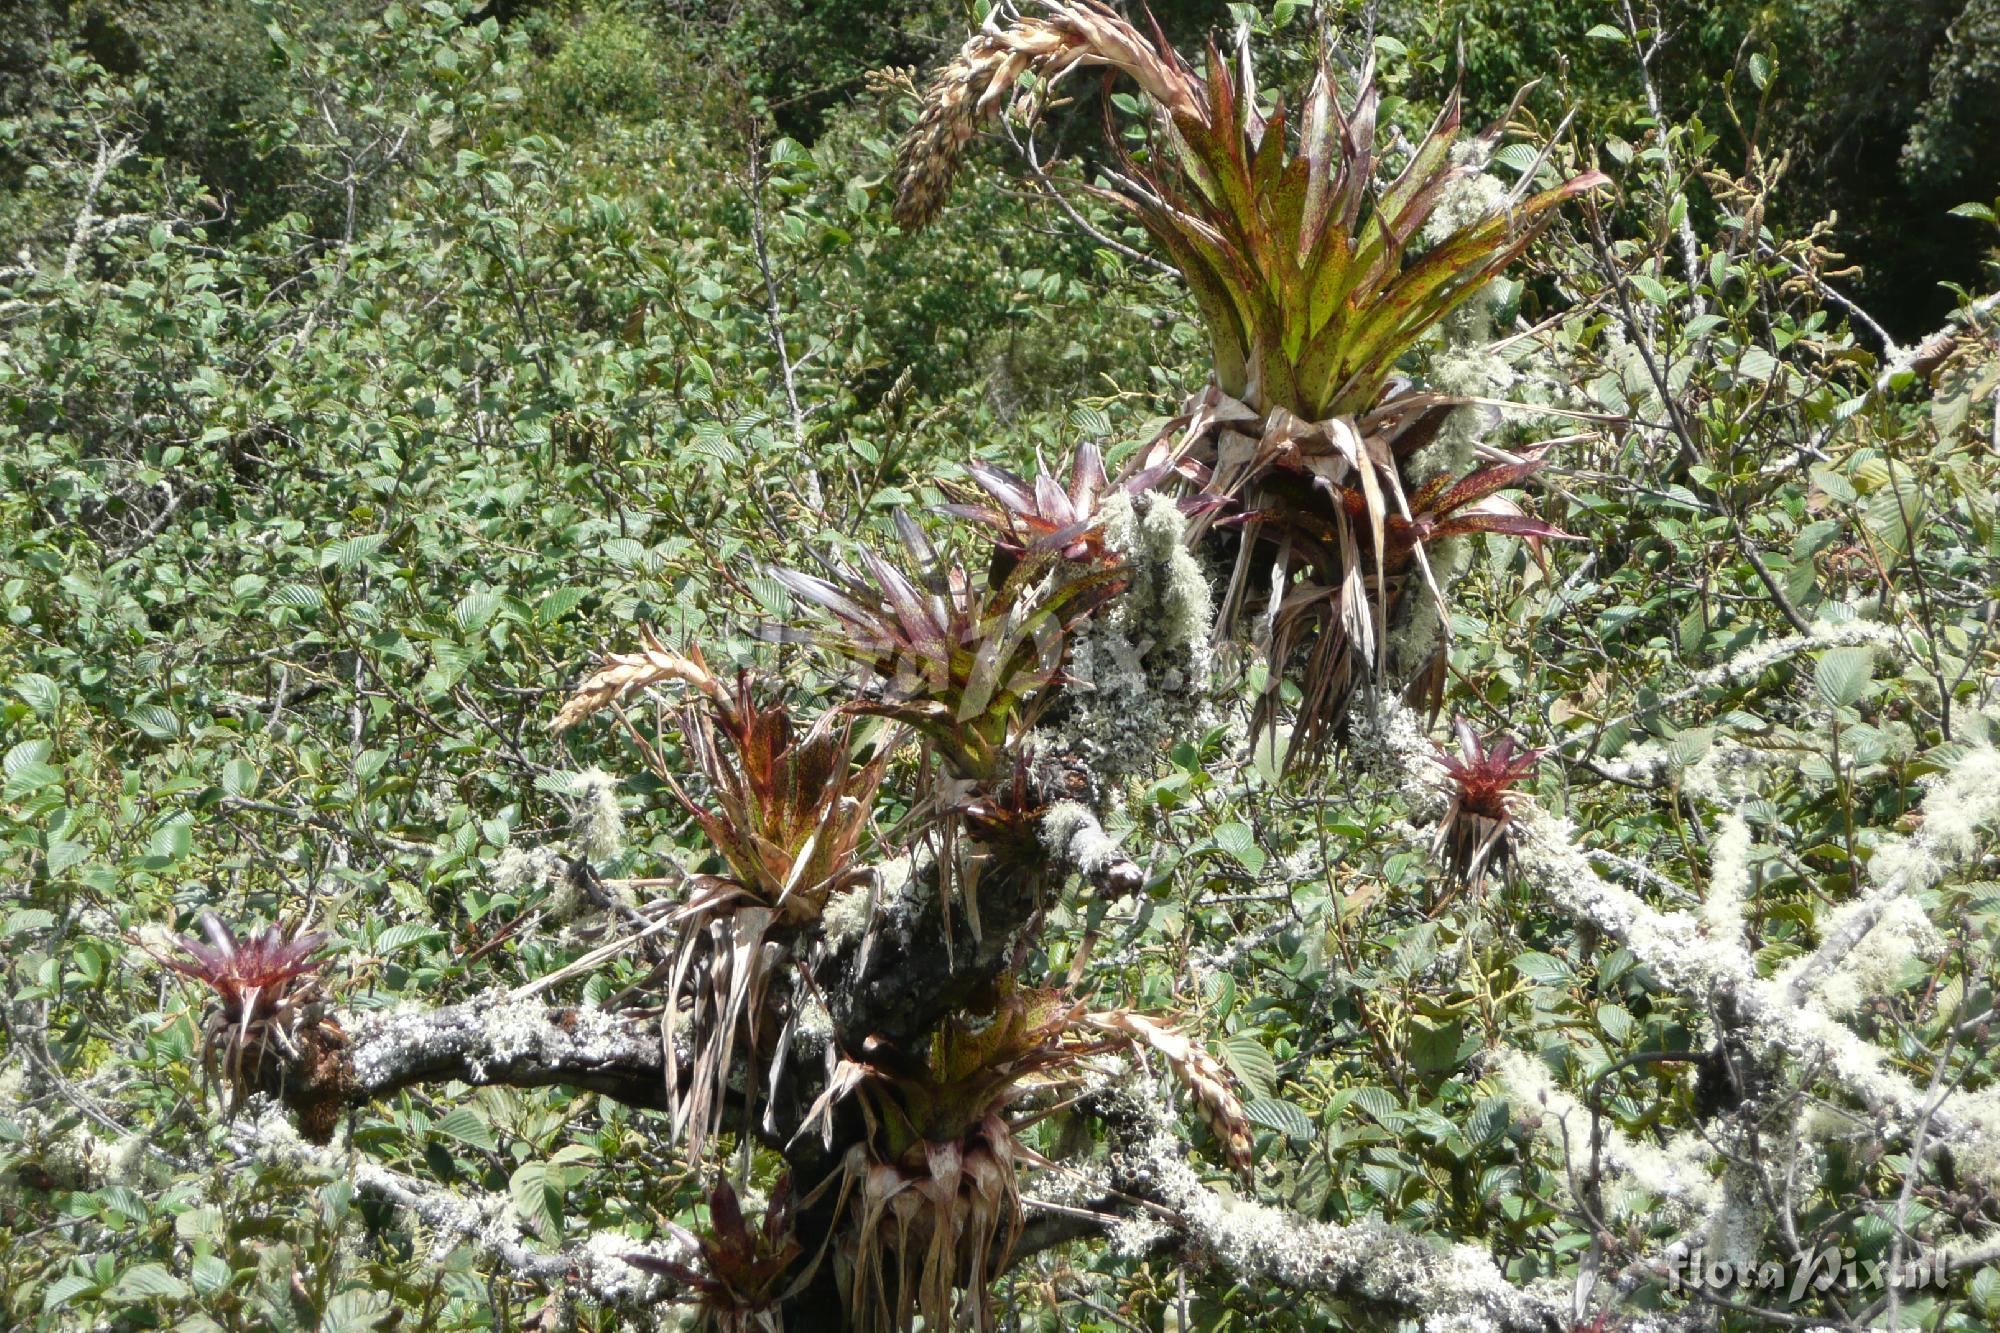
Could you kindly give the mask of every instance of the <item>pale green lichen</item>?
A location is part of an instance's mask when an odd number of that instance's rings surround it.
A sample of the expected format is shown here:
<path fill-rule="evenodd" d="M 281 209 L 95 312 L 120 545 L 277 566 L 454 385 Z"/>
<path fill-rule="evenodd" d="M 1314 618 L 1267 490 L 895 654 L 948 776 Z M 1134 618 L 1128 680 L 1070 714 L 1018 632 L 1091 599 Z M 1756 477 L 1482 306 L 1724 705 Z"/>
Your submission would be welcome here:
<path fill-rule="evenodd" d="M 617 798 L 617 780 L 603 769 L 594 766 L 584 770 L 578 775 L 572 819 L 572 833 L 578 854 L 593 862 L 602 863 L 615 859 L 622 850 L 624 833 L 623 814 Z"/>
<path fill-rule="evenodd" d="M 874 894 L 873 888 L 865 884 L 829 897 L 821 918 L 822 934 L 830 948 L 838 950 L 865 932 L 871 916 Z"/>
<path fill-rule="evenodd" d="M 1107 546 L 1120 557 L 1127 570 L 1126 591 L 1076 634 L 1065 669 L 1074 682 L 1058 715 L 1042 726 L 1031 743 L 1036 754 L 1078 757 L 1102 780 L 1113 781 L 1150 770 L 1162 749 L 1174 739 L 1202 733 L 1211 720 L 1209 636 L 1213 610 L 1209 581 L 1186 545 L 1186 522 L 1171 498 L 1147 493 L 1135 499 L 1116 490 L 1101 505 Z"/>
<path fill-rule="evenodd" d="M 1713 845 L 1709 887 L 1702 906 L 1703 921 L 1710 934 L 1733 942 L 1743 939 L 1745 908 L 1752 895 L 1752 840 L 1748 821 L 1738 812 L 1732 811 L 1721 818 Z"/>
<path fill-rule="evenodd" d="M 1126 859 L 1115 840 L 1106 833 L 1096 815 L 1076 801 L 1059 801 L 1050 806 L 1043 816 L 1039 826 L 1039 838 L 1058 863 L 1072 868 L 1087 878 L 1099 875 Z"/>
<path fill-rule="evenodd" d="M 1606 1203 L 1620 1214 L 1657 1207 L 1684 1223 L 1708 1217 L 1720 1199 L 1721 1184 L 1710 1172 L 1716 1149 L 1698 1133 L 1690 1132 L 1657 1144 L 1636 1139 L 1594 1117 L 1580 1100 L 1558 1085 L 1547 1065 L 1537 1057 L 1507 1047 L 1488 1051 L 1484 1067 L 1496 1090 L 1570 1166 L 1562 1178 L 1580 1180 L 1587 1176 L 1593 1156 L 1606 1181 Z"/>

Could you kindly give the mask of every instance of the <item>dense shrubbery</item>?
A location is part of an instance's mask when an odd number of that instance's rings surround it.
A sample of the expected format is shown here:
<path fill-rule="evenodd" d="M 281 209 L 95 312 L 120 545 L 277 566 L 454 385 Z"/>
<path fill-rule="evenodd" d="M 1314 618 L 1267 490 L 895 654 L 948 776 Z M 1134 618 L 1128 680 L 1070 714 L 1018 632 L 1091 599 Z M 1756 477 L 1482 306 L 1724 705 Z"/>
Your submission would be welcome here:
<path fill-rule="evenodd" d="M 1996 478 L 1994 303 L 1966 298 L 1939 338 L 1899 304 L 1892 346 L 1848 303 L 1817 213 L 1855 199 L 1862 256 L 1883 273 L 1944 277 L 1933 238 L 1976 235 L 1991 180 L 1982 5 L 1904 7 L 1892 32 L 1854 7 L 1687 10 L 1652 65 L 1656 122 L 1624 14 L 1571 5 L 1387 7 L 1375 40 L 1385 154 L 1417 146 L 1450 88 L 1450 34 L 1465 31 L 1468 122 L 1502 113 L 1519 80 L 1576 57 L 1440 204 L 1455 221 L 1599 165 L 1611 183 L 1396 363 L 1417 387 L 1451 393 L 1409 482 L 1549 445 L 1531 507 L 1581 541 L 1536 543 L 1527 519 L 1441 535 L 1399 597 L 1397 666 L 1472 733 L 1532 749 L 1500 793 L 1453 791 L 1418 720 L 1353 674 L 1354 715 L 1314 670 L 1258 657 L 1271 569 L 1293 546 L 1401 520 L 1351 472 L 1323 518 L 1282 486 L 1312 445 L 1262 378 L 1229 384 L 1264 422 L 1253 523 L 1225 509 L 1189 564 L 1165 499 L 1065 507 L 1006 481 L 1090 444 L 1127 470 L 1207 380 L 1215 341 L 1133 218 L 1076 185 L 1102 168 L 1162 180 L 1131 84 L 1110 94 L 1133 166 L 1097 144 L 1094 77 L 1072 76 L 1042 135 L 1069 210 L 1048 205 L 1002 129 L 926 232 L 892 225 L 894 145 L 918 114 L 882 63 L 938 63 L 964 36 L 954 7 L 914 3 L 879 29 L 825 6 L 280 4 L 27 4 L 0 34 L 0 925 L 8 989 L 0 1088 L 0 1323 L 29 1327 L 615 1324 L 669 1282 L 770 1297 L 802 1257 L 757 1223 L 781 1160 L 726 1124 L 705 1162 L 674 1142 L 618 1013 L 715 964 L 665 923 L 789 942 L 790 865 L 814 865 L 815 969 L 896 947 L 828 866 L 875 875 L 885 912 L 919 918 L 927 815 L 975 846 L 1041 848 L 1049 902 L 991 992 L 957 998 L 924 1062 L 848 1073 L 862 1174 L 790 1182 L 805 1227 L 922 1186 L 1008 1242 L 974 1258 L 924 1248 L 928 1309 L 1011 1248 L 1014 1267 L 964 1303 L 1022 1327 L 1315 1327 L 1573 1311 L 1576 1324 L 1711 1306 L 1662 1277 L 1677 1244 L 1736 1259 L 1852 1246 L 1862 1261 L 1962 1260 L 1937 1289 L 1737 1292 L 1731 1301 L 1829 1325 L 1982 1329 L 2000 1310 L 1992 1064 Z M 1069 647 L 1101 686 L 977 732 L 929 720 L 921 695 L 869 703 L 852 805 L 820 803 L 739 845 L 743 774 L 820 771 L 743 721 L 788 691 L 799 732 L 855 682 L 799 643 L 813 601 L 856 623 L 816 575 L 899 547 L 892 514 L 1008 500 L 1054 517 L 995 561 L 991 525 L 924 521 L 941 557 L 1035 605 L 1071 548 L 1144 571 Z M 468 999 L 492 1014 L 496 1067 L 579 1040 L 597 1063 L 574 1087 L 440 1084 L 342 1057 Z M 708 654 L 716 713 L 547 732 L 569 687 L 647 627 Z M 163 966 L 204 913 L 329 933 L 317 986 L 222 1008 Z M 1160 654 L 1125 657 L 1150 614 L 1200 669 L 1190 568 L 1227 587 L 1238 552 L 1255 579 L 1210 691 L 1153 699 Z M 1113 776 L 1031 821 L 1019 739 L 1034 724 Z M 1267 94 L 1313 64 L 1304 6 L 1254 15 Z M 1853 132 L 1912 183 L 1900 214 L 1844 166 Z M 1188 1095 L 1120 1099 L 1092 1061 L 1148 1061 Z M 1304 683 L 1339 760 L 1284 767 Z M 838 995 L 783 1040 L 804 1069 L 858 1004 Z M 1857 102 L 1871 50 L 1924 64 Z M 918 1124 L 945 1125 L 970 1185 L 953 1189 Z M 1082 1070 L 1081 1111 L 1014 1097 Z M 889 742 L 877 717 L 914 723 L 946 765 Z M 1218 13 L 1161 6 L 1182 49 Z M 729 1053 L 696 1049 L 714 1097 L 732 1097 Z M 261 1089 L 338 1134 L 330 1157 Z M 1333 58 L 1351 76 L 1365 37 L 1336 23 Z M 1485 1283 L 1558 1279 L 1523 1307 Z M 700 1042 L 746 1008 L 690 1009 Z M 1022 699 L 1056 681 L 1023 647 Z M 729 693 L 736 664 L 760 671 L 755 704 Z M 544 1028 L 540 989 L 582 1008 Z M 235 1099 L 203 1086 L 208 1045 Z M 1544 156 L 1561 105 L 1581 116 Z"/>

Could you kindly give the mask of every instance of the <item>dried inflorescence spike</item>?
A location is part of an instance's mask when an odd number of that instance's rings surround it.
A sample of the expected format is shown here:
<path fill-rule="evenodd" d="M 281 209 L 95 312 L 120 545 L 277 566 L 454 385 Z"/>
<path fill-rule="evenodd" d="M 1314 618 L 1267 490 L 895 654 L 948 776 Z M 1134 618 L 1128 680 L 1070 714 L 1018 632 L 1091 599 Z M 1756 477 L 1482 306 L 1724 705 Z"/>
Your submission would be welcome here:
<path fill-rule="evenodd" d="M 1467 719 L 1456 718 L 1457 752 L 1439 746 L 1439 761 L 1449 781 L 1450 802 L 1433 841 L 1433 854 L 1440 856 L 1449 875 L 1460 883 L 1478 890 L 1489 870 L 1509 876 L 1513 866 L 1512 813 L 1519 796 L 1513 789 L 1532 774 L 1544 750 L 1527 748 L 1505 733 L 1483 740 Z"/>
<path fill-rule="evenodd" d="M 781 1333 L 783 1326 L 780 1304 L 811 1276 L 811 1268 L 788 1284 L 785 1276 L 803 1250 L 796 1237 L 790 1177 L 787 1172 L 775 1184 L 760 1227 L 753 1229 L 745 1220 L 737 1193 L 726 1177 L 719 1177 L 708 1194 L 709 1226 L 698 1233 L 674 1226 L 670 1230 L 698 1256 L 689 1264 L 641 1252 L 623 1256 L 633 1266 L 668 1277 L 686 1288 L 679 1300 L 697 1305 L 695 1329 L 717 1333 Z"/>
<path fill-rule="evenodd" d="M 287 1076 L 309 1083 L 317 1079 L 319 1047 L 339 1041 L 339 1031 L 323 1021 L 320 1011 L 324 998 L 317 974 L 325 961 L 312 957 L 329 939 L 321 931 L 294 935 L 275 925 L 241 939 L 214 912 L 204 912 L 200 920 L 206 942 L 176 935 L 175 942 L 186 958 L 162 957 L 163 965 L 208 987 L 217 1001 L 203 1021 L 203 1066 L 210 1083 L 225 1088 L 231 1113 L 254 1091 L 283 1091 Z"/>
<path fill-rule="evenodd" d="M 997 21 L 965 43 L 955 58 L 940 69 L 924 92 L 921 119 L 900 144 L 894 172 L 897 194 L 892 217 L 908 231 L 926 226 L 940 211 L 962 162 L 966 146 L 982 122 L 998 111 L 1018 79 L 1031 69 L 1050 85 L 1074 69 L 1092 66 L 1111 67 L 1126 73 L 1161 105 L 1180 115 L 1199 116 L 1198 84 L 1173 53 L 1151 42 L 1117 14 L 1094 0 L 1055 0 L 1044 15 L 1019 19 L 1002 27 Z"/>
<path fill-rule="evenodd" d="M 1119 1034 L 1159 1054 L 1190 1093 L 1198 1116 L 1221 1144 L 1227 1161 L 1240 1177 L 1248 1181 L 1252 1170 L 1252 1132 L 1247 1113 L 1222 1066 L 1191 1038 L 1144 1015 L 1125 1009 L 1090 1014 L 1085 1023 L 1103 1032 Z"/>
<path fill-rule="evenodd" d="M 696 648 L 687 657 L 667 650 L 650 629 L 642 628 L 639 652 L 607 655 L 602 666 L 578 685 L 577 692 L 563 705 L 550 727 L 558 735 L 597 712 L 651 686 L 676 681 L 711 697 L 720 697 L 722 684 L 709 670 Z"/>

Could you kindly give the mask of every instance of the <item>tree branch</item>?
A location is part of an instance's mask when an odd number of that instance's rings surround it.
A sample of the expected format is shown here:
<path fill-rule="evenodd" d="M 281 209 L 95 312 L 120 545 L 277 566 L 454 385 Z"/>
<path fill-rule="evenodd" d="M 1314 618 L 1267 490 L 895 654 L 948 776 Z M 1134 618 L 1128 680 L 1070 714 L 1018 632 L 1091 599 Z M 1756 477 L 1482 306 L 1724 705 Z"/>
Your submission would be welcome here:
<path fill-rule="evenodd" d="M 395 1013 L 357 1023 L 347 1055 L 350 1100 L 362 1103 L 420 1083 L 456 1080 L 470 1084 L 527 1087 L 566 1085 L 592 1091 L 638 1108 L 665 1108 L 665 1067 L 660 1029 L 653 1021 L 586 1008 L 553 1007 L 498 995 L 438 1010 Z"/>

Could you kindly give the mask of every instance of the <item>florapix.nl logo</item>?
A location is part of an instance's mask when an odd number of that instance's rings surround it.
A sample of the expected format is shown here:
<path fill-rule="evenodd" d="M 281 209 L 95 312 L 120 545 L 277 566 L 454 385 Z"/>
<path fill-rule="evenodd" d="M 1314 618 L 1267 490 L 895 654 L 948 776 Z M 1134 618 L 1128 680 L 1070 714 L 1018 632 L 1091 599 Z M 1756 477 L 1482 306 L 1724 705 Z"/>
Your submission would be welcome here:
<path fill-rule="evenodd" d="M 1788 1300 L 1796 1303 L 1810 1293 L 1824 1293 L 1836 1288 L 1849 1291 L 1942 1288 L 1947 1282 L 1952 1268 L 1947 1256 L 1926 1256 L 1897 1263 L 1887 1258 L 1863 1258 L 1854 1247 L 1828 1247 L 1782 1259 L 1759 1260 L 1714 1256 L 1699 1248 L 1672 1255 L 1662 1267 L 1674 1290 L 1694 1289 L 1715 1294 L 1730 1292 L 1785 1292 Z"/>

